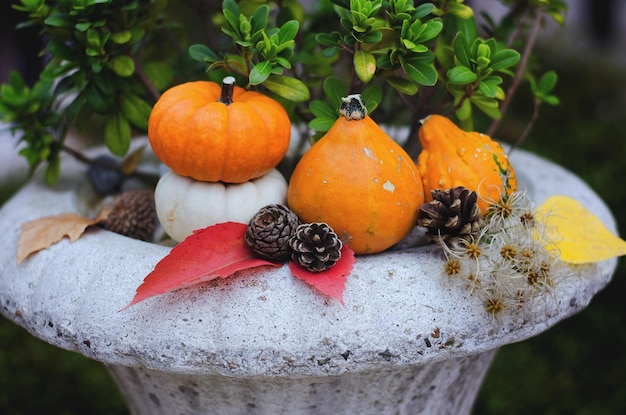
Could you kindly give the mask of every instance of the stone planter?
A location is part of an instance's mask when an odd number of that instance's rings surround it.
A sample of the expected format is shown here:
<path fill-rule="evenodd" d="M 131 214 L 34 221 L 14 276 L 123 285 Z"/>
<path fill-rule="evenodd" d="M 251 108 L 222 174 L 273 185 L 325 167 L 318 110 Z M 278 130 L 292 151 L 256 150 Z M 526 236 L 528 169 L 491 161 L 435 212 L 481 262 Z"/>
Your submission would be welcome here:
<path fill-rule="evenodd" d="M 444 284 L 440 274 L 441 261 L 431 248 L 412 248 L 358 258 L 344 293 L 345 306 L 323 296 L 291 276 L 287 267 L 246 271 L 225 280 L 201 284 L 147 300 L 120 313 L 144 278 L 170 248 L 131 239 L 99 229 L 90 230 L 75 244 L 65 240 L 17 265 L 16 254 L 19 226 L 26 221 L 53 214 L 86 210 L 80 194 L 82 166 L 66 159 L 60 184 L 52 190 L 37 180 L 31 182 L 0 209 L 0 309 L 5 316 L 49 343 L 105 363 L 127 400 L 133 414 L 386 414 L 391 413 L 468 414 L 497 347 L 534 336 L 585 307 L 593 296 L 609 282 L 618 261 L 610 260 L 584 268 L 584 278 L 575 277 L 554 292 L 552 311 L 528 320 L 495 321 L 482 305 L 469 300 L 467 291 Z M 551 163 L 526 152 L 516 150 L 511 158 L 522 187 L 539 203 L 551 194 L 569 194 L 595 212 L 611 230 L 616 228 L 611 215 L 599 197 L 574 175 Z"/>

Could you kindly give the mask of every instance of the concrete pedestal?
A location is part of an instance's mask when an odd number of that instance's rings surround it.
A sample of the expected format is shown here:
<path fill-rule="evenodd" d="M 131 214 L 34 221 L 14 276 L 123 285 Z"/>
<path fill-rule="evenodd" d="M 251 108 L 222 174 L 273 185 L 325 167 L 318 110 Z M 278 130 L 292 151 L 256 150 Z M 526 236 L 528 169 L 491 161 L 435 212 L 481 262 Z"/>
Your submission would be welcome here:
<path fill-rule="evenodd" d="M 414 248 L 359 257 L 346 286 L 343 306 L 292 277 L 288 268 L 247 270 L 225 280 L 213 281 L 152 298 L 119 313 L 132 298 L 136 288 L 170 248 L 131 239 L 99 229 L 91 229 L 75 243 L 64 240 L 16 265 L 16 246 L 21 223 L 57 213 L 85 210 L 80 196 L 82 166 L 66 159 L 58 187 L 48 188 L 37 179 L 26 186 L 0 209 L 0 312 L 46 342 L 105 363 L 126 397 L 134 414 L 353 414 L 468 413 L 496 348 L 534 336 L 585 307 L 593 296 L 609 282 L 617 264 L 615 259 L 586 267 L 584 277 L 574 277 L 554 291 L 550 311 L 527 319 L 494 319 L 481 305 L 468 300 L 468 291 L 443 283 L 440 258 L 431 248 Z M 595 212 L 611 230 L 616 226 L 605 204 L 577 177 L 550 162 L 518 150 L 511 156 L 521 185 L 538 204 L 551 194 L 569 194 Z"/>

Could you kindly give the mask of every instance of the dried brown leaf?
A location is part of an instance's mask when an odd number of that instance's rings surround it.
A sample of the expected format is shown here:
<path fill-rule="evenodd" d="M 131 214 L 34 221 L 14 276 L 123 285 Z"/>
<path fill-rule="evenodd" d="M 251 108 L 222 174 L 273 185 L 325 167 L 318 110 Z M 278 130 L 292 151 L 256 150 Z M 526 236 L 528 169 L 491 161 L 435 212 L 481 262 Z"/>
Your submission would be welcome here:
<path fill-rule="evenodd" d="M 145 148 L 145 146 L 142 146 L 132 152 L 122 160 L 120 167 L 121 172 L 128 176 L 134 173 L 142 160 Z"/>
<path fill-rule="evenodd" d="M 46 249 L 58 242 L 67 236 L 71 242 L 77 241 L 87 228 L 104 220 L 109 214 L 110 210 L 103 210 L 95 219 L 89 219 L 74 213 L 68 213 L 36 219 L 22 224 L 18 244 L 17 259 L 18 265 L 30 255 L 41 250 Z"/>

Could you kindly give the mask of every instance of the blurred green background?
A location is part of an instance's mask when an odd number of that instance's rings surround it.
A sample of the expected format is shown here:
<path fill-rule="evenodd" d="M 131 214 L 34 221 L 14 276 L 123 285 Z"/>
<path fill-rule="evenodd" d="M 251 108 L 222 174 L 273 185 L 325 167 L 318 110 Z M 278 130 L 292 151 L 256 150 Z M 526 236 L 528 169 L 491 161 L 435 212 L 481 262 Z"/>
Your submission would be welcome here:
<path fill-rule="evenodd" d="M 597 415 L 626 413 L 626 311 L 623 295 L 626 291 L 626 263 L 622 259 L 611 284 L 595 297 L 587 309 L 535 338 L 503 347 L 498 353 L 482 388 L 474 409 L 474 414 L 590 414 Z M 621 47 L 608 48 L 605 43 L 589 43 L 582 46 L 561 47 L 552 41 L 543 43 L 538 55 L 543 67 L 556 70 L 560 76 L 557 92 L 562 104 L 557 107 L 542 107 L 540 119 L 523 147 L 543 155 L 573 171 L 588 183 L 607 203 L 616 217 L 621 235 L 626 235 L 626 91 L 626 62 L 618 62 Z M 56 414 L 63 415 L 86 414 L 128 414 L 124 402 L 103 366 L 80 355 L 55 348 L 31 336 L 23 329 L 0 317 L 0 413 L 7 415 L 30 414 Z M 520 134 L 530 114 L 529 98 L 521 97 L 504 122 L 497 138 L 512 141 Z M 8 189 L 0 189 L 0 202 L 6 195 Z"/>

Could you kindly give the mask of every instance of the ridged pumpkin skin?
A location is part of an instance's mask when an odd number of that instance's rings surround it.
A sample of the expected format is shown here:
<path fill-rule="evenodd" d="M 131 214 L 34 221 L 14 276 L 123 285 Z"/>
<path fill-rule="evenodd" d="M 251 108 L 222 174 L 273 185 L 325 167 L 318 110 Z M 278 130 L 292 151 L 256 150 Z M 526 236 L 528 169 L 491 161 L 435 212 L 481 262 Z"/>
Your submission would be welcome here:
<path fill-rule="evenodd" d="M 288 184 L 281 173 L 274 169 L 261 177 L 243 183 L 233 184 L 228 184 L 221 182 L 204 182 L 181 176 L 171 171 L 162 176 L 159 180 L 155 190 L 155 205 L 158 219 L 166 233 L 175 241 L 181 241 L 198 229 L 224 222 L 235 222 L 247 224 L 260 208 L 270 204 L 285 204 Z"/>
<path fill-rule="evenodd" d="M 371 254 L 383 251 L 401 240 L 415 225 L 419 206 L 423 203 L 424 198 L 421 180 L 415 164 L 402 148 L 397 144 L 368 116 L 360 120 L 349 120 L 341 116 L 322 138 L 309 149 L 298 163 L 291 177 L 288 192 L 288 206 L 305 222 L 326 222 L 356 254 Z"/>
<path fill-rule="evenodd" d="M 177 174 L 190 177 L 199 181 L 241 183 L 264 175 L 279 163 L 288 149 L 291 129 L 287 113 L 279 103 L 266 95 L 235 86 L 230 105 L 219 101 L 222 87 L 216 83 L 208 81 L 196 81 L 181 84 L 168 89 L 154 105 L 149 119 L 148 132 L 150 143 L 157 157 Z"/>
<path fill-rule="evenodd" d="M 419 130 L 418 135 L 422 148 L 417 160 L 418 169 L 422 178 L 426 202 L 433 200 L 430 193 L 434 189 L 446 190 L 453 187 L 462 186 L 477 192 L 479 206 L 484 213 L 491 202 L 497 201 L 503 194 L 503 190 L 506 196 L 517 189 L 517 183 L 514 171 L 502 147 L 488 136 L 477 132 L 467 132 L 459 128 L 449 118 L 439 115 L 432 115 L 424 120 Z"/>

